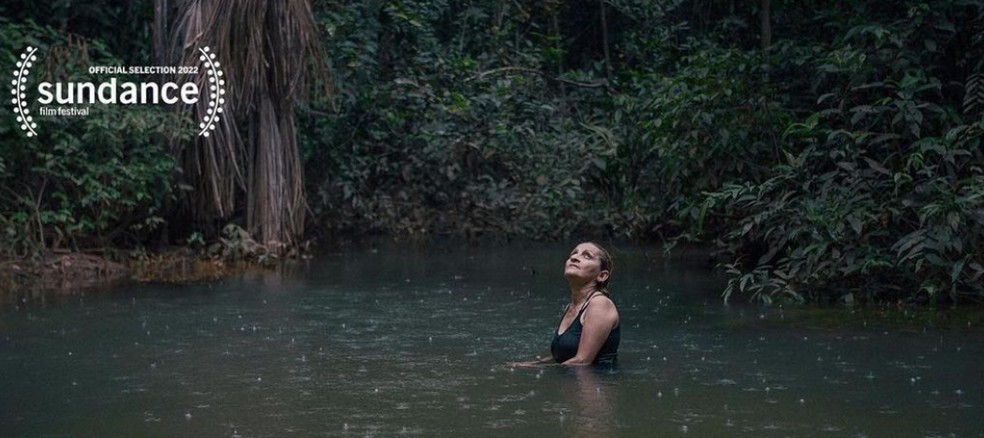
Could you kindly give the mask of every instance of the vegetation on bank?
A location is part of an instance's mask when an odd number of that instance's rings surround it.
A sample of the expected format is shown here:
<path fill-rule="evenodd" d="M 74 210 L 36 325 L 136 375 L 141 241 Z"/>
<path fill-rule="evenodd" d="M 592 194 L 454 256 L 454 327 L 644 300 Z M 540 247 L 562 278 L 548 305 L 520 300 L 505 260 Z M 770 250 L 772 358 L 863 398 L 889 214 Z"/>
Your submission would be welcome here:
<path fill-rule="evenodd" d="M 357 234 L 508 236 L 549 240 L 589 234 L 663 242 L 706 241 L 718 246 L 716 257 L 731 276 L 724 298 L 837 302 L 956 302 L 984 300 L 984 149 L 984 6 L 972 0 L 831 3 L 767 0 L 757 2 L 613 0 L 601 1 L 314 1 L 311 10 L 334 94 L 316 94 L 296 105 L 296 140 L 277 143 L 295 150 L 302 164 L 307 238 Z M 175 142 L 166 111 L 147 106 L 103 113 L 47 128 L 41 138 L 24 138 L 10 116 L 0 120 L 0 237 L 5 255 L 33 254 L 57 248 L 134 247 L 214 241 L 229 222 L 254 230 L 245 196 L 253 185 L 230 186 L 227 210 L 193 218 L 186 208 L 208 193 L 188 177 L 188 161 L 166 146 Z M 144 65 L 153 57 L 154 3 L 177 8 L 183 3 L 160 0 L 141 5 L 105 0 L 71 8 L 17 0 L 0 13 L 0 52 L 11 65 L 24 44 L 85 53 L 99 63 Z"/>

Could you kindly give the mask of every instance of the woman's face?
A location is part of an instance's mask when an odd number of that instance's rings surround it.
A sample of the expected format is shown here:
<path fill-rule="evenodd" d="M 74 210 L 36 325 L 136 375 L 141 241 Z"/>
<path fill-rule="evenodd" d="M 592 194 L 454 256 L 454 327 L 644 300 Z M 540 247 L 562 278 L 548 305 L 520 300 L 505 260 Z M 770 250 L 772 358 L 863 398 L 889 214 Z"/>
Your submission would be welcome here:
<path fill-rule="evenodd" d="M 594 245 L 590 243 L 582 243 L 577 246 L 566 260 L 564 273 L 568 281 L 579 280 L 586 282 L 595 281 L 604 281 L 610 273 L 606 270 L 602 272 L 601 265 L 601 257 L 600 250 Z"/>

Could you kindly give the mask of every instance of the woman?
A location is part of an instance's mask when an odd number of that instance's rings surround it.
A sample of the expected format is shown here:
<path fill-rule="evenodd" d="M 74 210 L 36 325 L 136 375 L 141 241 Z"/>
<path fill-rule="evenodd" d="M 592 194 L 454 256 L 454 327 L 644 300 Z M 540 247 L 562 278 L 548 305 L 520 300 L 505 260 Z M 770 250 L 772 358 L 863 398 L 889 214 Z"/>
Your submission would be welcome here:
<path fill-rule="evenodd" d="M 613 364 L 617 358 L 617 351 L 620 340 L 619 314 L 616 307 L 610 298 L 607 288 L 611 275 L 613 266 L 611 257 L 606 250 L 599 245 L 592 242 L 586 242 L 578 245 L 566 260 L 564 274 L 570 288 L 570 300 L 551 344 L 551 356 L 532 361 L 515 363 L 516 366 L 531 366 L 552 363 L 567 365 Z"/>

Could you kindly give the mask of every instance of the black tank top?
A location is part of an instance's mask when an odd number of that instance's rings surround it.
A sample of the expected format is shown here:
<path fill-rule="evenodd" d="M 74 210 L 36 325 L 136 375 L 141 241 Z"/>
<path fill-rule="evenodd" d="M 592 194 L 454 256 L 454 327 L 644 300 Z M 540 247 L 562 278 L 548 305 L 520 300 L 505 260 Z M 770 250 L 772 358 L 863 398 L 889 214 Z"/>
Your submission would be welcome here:
<path fill-rule="evenodd" d="M 591 295 L 586 301 L 567 330 L 560 334 L 555 334 L 551 344 L 551 351 L 553 359 L 558 363 L 564 362 L 574 357 L 577 353 L 583 327 L 581 321 L 581 317 L 587 306 L 594 295 Z M 608 336 L 595 358 L 593 364 L 614 364 L 617 359 L 617 352 L 620 341 L 620 322 L 616 327 L 611 330 Z"/>

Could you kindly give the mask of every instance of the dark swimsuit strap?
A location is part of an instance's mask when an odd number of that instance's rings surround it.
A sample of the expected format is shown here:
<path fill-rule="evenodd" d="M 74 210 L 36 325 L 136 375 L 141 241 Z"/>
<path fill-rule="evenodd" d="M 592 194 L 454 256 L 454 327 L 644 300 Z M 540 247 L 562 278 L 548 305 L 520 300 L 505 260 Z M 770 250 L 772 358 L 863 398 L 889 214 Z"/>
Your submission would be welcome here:
<path fill-rule="evenodd" d="M 575 321 L 579 321 L 581 315 L 586 309 L 591 299 L 595 296 L 599 294 L 605 295 L 600 291 L 593 291 L 588 297 L 582 305 L 575 317 L 573 322 Z M 569 308 L 571 304 L 568 304 L 568 308 Z"/>
<path fill-rule="evenodd" d="M 595 296 L 599 294 L 609 297 L 607 293 L 599 291 L 595 291 L 587 298 L 578 313 L 575 317 L 571 324 L 572 326 L 576 322 L 580 321 L 581 314 L 585 311 L 588 304 L 591 299 Z M 620 321 L 613 329 L 620 327 Z M 570 304 L 567 305 L 570 306 Z"/>

